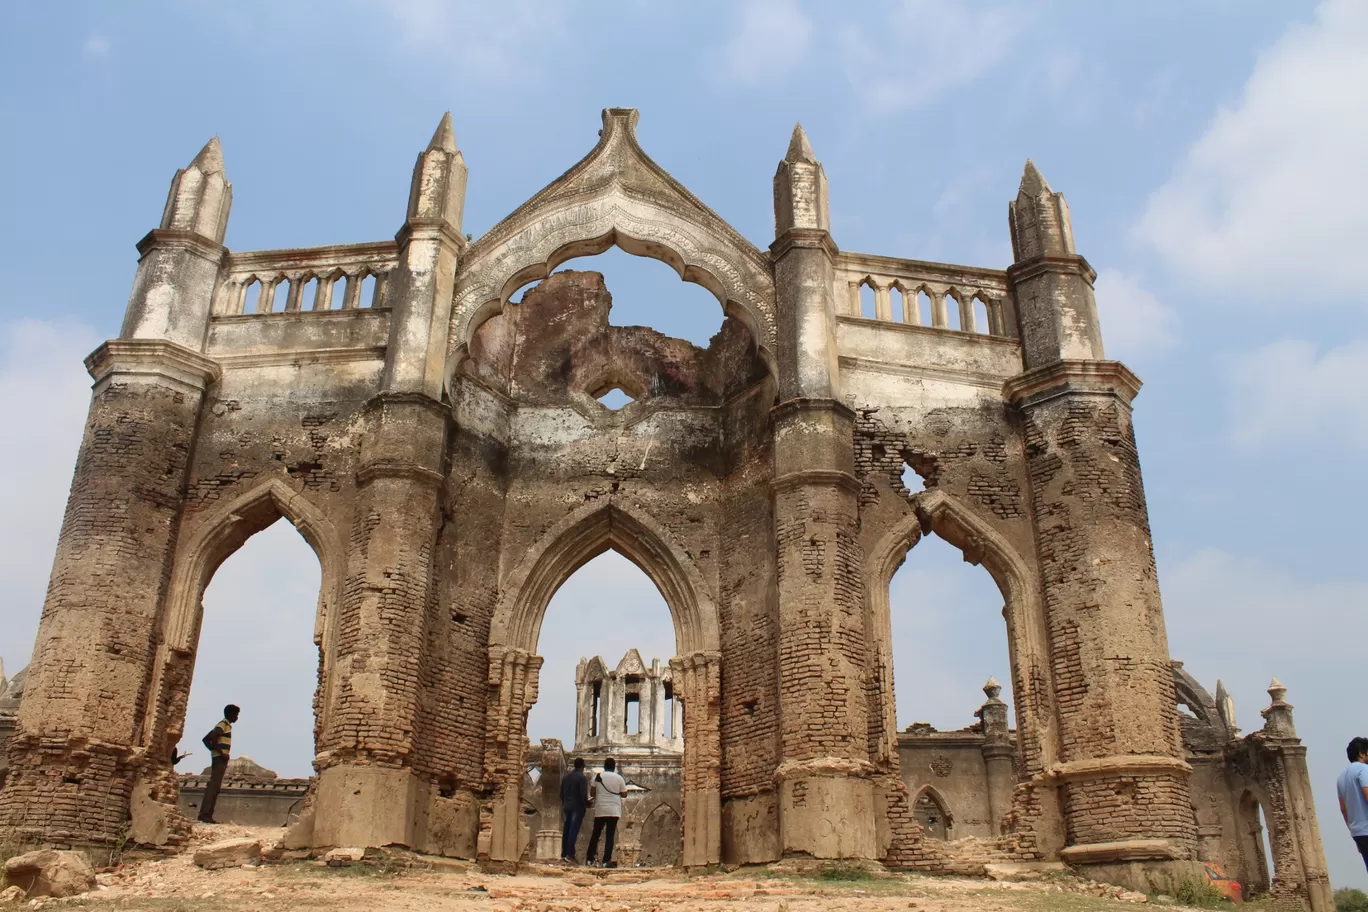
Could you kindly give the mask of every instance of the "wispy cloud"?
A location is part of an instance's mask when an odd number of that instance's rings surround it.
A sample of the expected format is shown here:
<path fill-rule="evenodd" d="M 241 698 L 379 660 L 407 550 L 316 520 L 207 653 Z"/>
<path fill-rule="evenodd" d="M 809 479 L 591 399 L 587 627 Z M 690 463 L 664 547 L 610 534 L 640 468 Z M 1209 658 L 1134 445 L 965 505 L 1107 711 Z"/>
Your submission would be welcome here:
<path fill-rule="evenodd" d="M 873 27 L 848 23 L 836 29 L 836 51 L 856 96 L 864 107 L 880 112 L 895 111 L 926 104 L 990 71 L 1006 58 L 1021 24 L 1017 14 L 1011 6 L 952 0 L 898 0 L 885 19 Z"/>
<path fill-rule="evenodd" d="M 1235 107 L 1219 111 L 1206 133 L 1193 145 L 1172 179 L 1153 195 L 1136 232 L 1179 273 L 1206 286 L 1285 303 L 1287 294 L 1302 293 L 1308 304 L 1343 302 L 1360 307 L 1368 303 L 1368 262 L 1362 243 L 1368 232 L 1368 94 L 1368 6 L 1357 0 L 1327 0 L 1317 9 L 1313 23 L 1294 25 L 1260 58 Z"/>
<path fill-rule="evenodd" d="M 1321 351 L 1310 341 L 1282 340 L 1236 356 L 1227 366 L 1232 404 L 1231 434 L 1237 444 L 1247 447 L 1267 446 L 1292 440 L 1299 446 L 1312 437 L 1368 450 L 1368 401 L 1362 394 L 1368 387 L 1368 340 L 1356 340 Z"/>
<path fill-rule="evenodd" d="M 1108 357 L 1123 359 L 1167 350 L 1177 343 L 1179 334 L 1178 314 L 1146 290 L 1134 276 L 1113 268 L 1105 268 L 1099 271 L 1096 283 L 1096 297 L 1103 333 L 1104 346 Z"/>
<path fill-rule="evenodd" d="M 813 43 L 814 24 L 795 0 L 745 0 L 732 8 L 729 35 L 716 55 L 723 79 L 750 85 L 767 84 L 783 78 L 802 64 Z"/>
<path fill-rule="evenodd" d="M 90 36 L 85 40 L 82 46 L 82 54 L 88 59 L 97 60 L 107 58 L 112 50 L 112 41 L 108 38 L 98 33 Z"/>
<path fill-rule="evenodd" d="M 547 45 L 561 42 L 567 37 L 569 4 L 553 0 L 502 0 L 496 3 L 455 3 L 448 0 L 385 0 L 370 6 L 385 15 L 396 30 L 401 41 L 410 46 L 428 51 L 443 48 L 454 69 L 464 77 L 483 80 L 496 78 L 506 85 L 545 75 L 541 67 Z M 544 53 L 529 53 L 529 36 L 534 36 Z"/>

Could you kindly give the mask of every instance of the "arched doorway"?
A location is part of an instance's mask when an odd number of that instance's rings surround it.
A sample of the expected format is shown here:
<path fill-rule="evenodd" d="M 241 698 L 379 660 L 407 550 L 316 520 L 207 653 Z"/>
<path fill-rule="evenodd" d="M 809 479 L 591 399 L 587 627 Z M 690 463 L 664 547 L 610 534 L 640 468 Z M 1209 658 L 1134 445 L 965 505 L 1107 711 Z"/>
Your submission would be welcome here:
<path fill-rule="evenodd" d="M 916 493 L 913 513 L 894 525 L 871 551 L 866 573 L 871 641 L 876 645 L 877 681 L 875 703 L 881 721 L 876 764 L 901 784 L 897 706 L 894 684 L 892 613 L 890 585 L 895 573 L 926 534 L 932 533 L 959 551 L 966 562 L 982 566 L 990 575 L 1001 598 L 1006 626 L 1006 650 L 1016 728 L 1015 765 L 1002 749 L 981 751 L 986 778 L 985 835 L 996 835 L 1002 819 L 1010 812 L 1016 764 L 1027 777 L 1041 772 L 1057 760 L 1051 713 L 1052 689 L 1047 647 L 1048 639 L 1034 574 L 1012 545 L 985 521 L 941 490 Z M 935 757 L 931 768 L 942 776 L 955 766 L 944 757 Z M 919 812 L 914 802 L 910 809 L 915 817 Z M 983 632 L 992 629 L 979 621 Z"/>
<path fill-rule="evenodd" d="M 536 652 L 543 620 L 552 596 L 577 569 L 609 549 L 616 550 L 643 571 L 659 591 L 669 609 L 675 633 L 676 654 L 670 661 L 673 692 L 682 705 L 684 751 L 681 796 L 683 824 L 682 860 L 685 865 L 711 864 L 720 861 L 719 705 L 720 701 L 718 625 L 714 599 L 688 557 L 671 544 L 662 527 L 634 508 L 610 504 L 587 504 L 552 526 L 511 575 L 502 590 L 491 627 L 488 723 L 493 736 L 486 743 L 486 779 L 495 794 L 481 827 L 480 853 L 495 861 L 519 861 L 525 848 L 519 819 L 524 778 L 528 712 L 537 699 L 543 660 Z"/>
<path fill-rule="evenodd" d="M 195 715 L 189 715 L 191 686 L 201 652 L 211 648 L 215 654 L 206 668 L 215 684 L 241 693 L 233 678 L 249 678 L 260 656 L 220 653 L 219 645 L 226 635 L 250 651 L 250 641 L 267 642 L 280 632 L 263 629 L 272 619 L 258 610 L 269 606 L 256 605 L 251 636 L 232 636 L 233 620 L 225 616 L 236 600 L 256 598 L 249 589 L 208 592 L 210 584 L 224 564 L 250 540 L 267 548 L 279 537 L 290 546 L 301 536 L 317 562 L 308 561 L 301 547 L 280 556 L 317 574 L 313 587 L 285 568 L 293 585 L 276 595 L 291 599 L 292 631 L 310 638 L 311 646 L 287 645 L 289 667 L 280 673 L 309 680 L 309 712 L 297 707 L 281 724 L 298 729 L 289 733 L 288 741 L 307 754 L 307 760 L 294 756 L 281 772 L 299 778 L 308 777 L 327 714 L 331 642 L 329 623 L 339 599 L 343 552 L 333 524 L 321 511 L 281 479 L 271 479 L 208 512 L 184 529 L 172 573 L 151 693 L 156 711 L 148 714 L 144 737 L 150 751 L 167 758 L 177 743 L 208 766 L 208 758 L 198 741 L 203 732 L 186 725 L 202 726 L 205 718 L 218 716 L 226 702 L 242 704 L 244 724 L 235 734 L 234 753 L 240 756 L 242 746 L 253 742 L 250 707 L 211 686 L 212 693 L 195 693 Z M 205 606 L 222 608 L 207 628 L 213 646 L 205 642 Z M 311 587 L 318 593 L 312 606 L 301 609 L 298 603 Z M 258 561 L 258 568 L 281 564 L 268 558 Z M 273 712 L 257 718 L 264 724 Z M 225 600 L 216 606 L 215 595 Z"/>
<path fill-rule="evenodd" d="M 1266 850 L 1267 838 L 1261 804 L 1251 790 L 1245 790 L 1241 796 L 1238 809 L 1239 846 L 1242 863 L 1242 882 L 1246 896 L 1267 893 L 1271 886 L 1271 880 L 1268 854 Z"/>

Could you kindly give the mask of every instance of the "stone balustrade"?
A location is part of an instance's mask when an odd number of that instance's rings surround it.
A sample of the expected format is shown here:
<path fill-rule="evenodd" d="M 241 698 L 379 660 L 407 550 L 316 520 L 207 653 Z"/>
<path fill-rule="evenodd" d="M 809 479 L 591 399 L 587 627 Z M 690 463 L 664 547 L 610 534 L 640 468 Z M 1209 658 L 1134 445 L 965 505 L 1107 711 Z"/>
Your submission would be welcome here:
<path fill-rule="evenodd" d="M 1005 272 L 916 261 L 854 254 L 838 257 L 838 289 L 846 289 L 846 299 L 837 301 L 838 312 L 850 316 L 915 326 L 1010 338 L 1016 337 L 1017 333 Z"/>
<path fill-rule="evenodd" d="M 385 307 L 387 278 L 397 262 L 398 250 L 394 242 L 364 244 L 230 254 L 214 297 L 213 313 L 217 316 L 258 315 Z"/>

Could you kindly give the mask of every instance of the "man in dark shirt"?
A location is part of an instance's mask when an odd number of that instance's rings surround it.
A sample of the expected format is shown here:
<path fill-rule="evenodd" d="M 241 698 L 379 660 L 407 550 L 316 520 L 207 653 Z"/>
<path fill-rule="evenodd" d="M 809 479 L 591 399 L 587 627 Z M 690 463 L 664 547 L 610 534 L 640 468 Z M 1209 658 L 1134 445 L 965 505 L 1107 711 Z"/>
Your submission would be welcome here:
<path fill-rule="evenodd" d="M 563 815 L 563 827 L 561 860 L 570 863 L 575 863 L 576 844 L 588 805 L 588 794 L 589 784 L 584 772 L 584 759 L 576 758 L 574 762 L 574 769 L 563 777 L 560 786 L 560 797 Z"/>

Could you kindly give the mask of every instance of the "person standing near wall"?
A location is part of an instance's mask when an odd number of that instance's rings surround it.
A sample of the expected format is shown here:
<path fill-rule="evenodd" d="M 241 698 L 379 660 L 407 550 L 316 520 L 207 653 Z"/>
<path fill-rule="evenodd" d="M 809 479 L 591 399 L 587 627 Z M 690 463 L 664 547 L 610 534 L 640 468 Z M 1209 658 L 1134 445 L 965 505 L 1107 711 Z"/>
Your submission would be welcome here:
<path fill-rule="evenodd" d="M 1347 752 L 1349 763 L 1338 778 L 1337 787 L 1341 812 L 1359 851 L 1368 867 L 1368 738 L 1356 737 L 1348 743 Z"/>
<path fill-rule="evenodd" d="M 200 822 L 213 824 L 217 822 L 213 819 L 217 799 L 227 767 L 231 751 L 232 726 L 239 718 L 240 708 L 232 703 L 224 707 L 224 718 L 201 740 L 211 755 L 211 772 L 198 816 Z"/>
<path fill-rule="evenodd" d="M 622 797 L 626 789 L 625 779 L 615 771 L 616 764 L 614 759 L 610 757 L 604 761 L 604 770 L 594 777 L 590 802 L 595 811 L 594 824 L 585 862 L 591 866 L 595 864 L 600 836 L 606 831 L 603 867 L 613 868 L 617 865 L 612 859 L 615 841 L 616 828 L 622 812 Z"/>
<path fill-rule="evenodd" d="M 560 786 L 560 796 L 563 819 L 563 826 L 561 860 L 570 863 L 574 863 L 576 844 L 589 802 L 589 784 L 584 772 L 584 760 L 576 757 L 573 770 L 562 779 Z"/>

